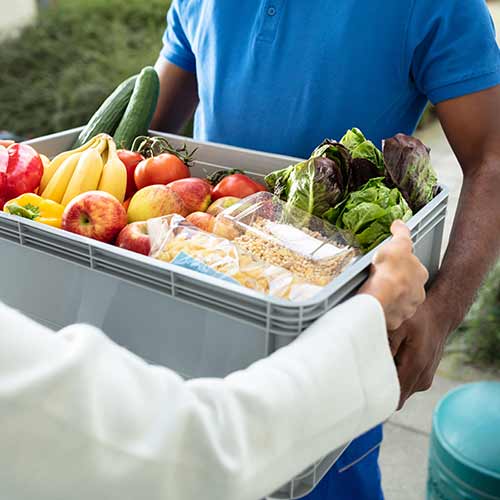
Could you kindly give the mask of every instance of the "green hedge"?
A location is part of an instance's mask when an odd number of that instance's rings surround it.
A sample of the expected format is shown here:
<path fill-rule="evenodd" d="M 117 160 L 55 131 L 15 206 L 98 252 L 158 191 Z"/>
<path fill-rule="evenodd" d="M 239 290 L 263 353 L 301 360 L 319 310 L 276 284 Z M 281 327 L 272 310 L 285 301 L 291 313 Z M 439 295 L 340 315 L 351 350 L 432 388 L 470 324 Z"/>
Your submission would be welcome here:
<path fill-rule="evenodd" d="M 155 62 L 161 47 L 161 39 L 165 24 L 165 17 L 169 4 L 166 0 L 64 0 L 58 2 L 58 6 L 42 11 L 36 25 L 24 29 L 18 38 L 0 44 L 0 130 L 7 130 L 25 137 L 32 137 L 82 125 L 86 122 L 99 105 L 118 83 L 144 66 Z"/>
<path fill-rule="evenodd" d="M 459 329 L 452 344 L 458 344 L 467 360 L 475 364 L 500 368 L 500 261 L 489 275 L 479 293 L 478 297 L 467 318 Z"/>

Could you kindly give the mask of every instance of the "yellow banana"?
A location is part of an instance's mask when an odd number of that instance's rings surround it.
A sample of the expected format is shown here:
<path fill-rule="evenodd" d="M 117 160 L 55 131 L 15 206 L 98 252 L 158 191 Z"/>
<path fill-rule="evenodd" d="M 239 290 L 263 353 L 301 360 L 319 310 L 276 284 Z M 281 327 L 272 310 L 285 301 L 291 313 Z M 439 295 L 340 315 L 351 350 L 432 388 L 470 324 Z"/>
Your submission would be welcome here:
<path fill-rule="evenodd" d="M 40 191 L 43 192 L 58 169 L 64 162 L 67 159 L 71 156 L 76 153 L 85 151 L 91 147 L 99 140 L 100 140 L 100 136 L 96 136 L 85 144 L 78 148 L 70 151 L 63 152 L 58 155 L 45 167 L 43 175 L 40 186 Z"/>
<path fill-rule="evenodd" d="M 81 153 L 86 150 L 93 146 L 98 139 L 98 137 L 95 137 L 82 146 L 78 148 L 58 154 L 47 166 L 44 170 L 42 180 L 40 184 L 40 191 L 44 191 L 47 186 L 59 167 L 72 155 L 76 153 Z"/>
<path fill-rule="evenodd" d="M 72 199 L 81 194 L 88 191 L 92 191 L 97 189 L 102 174 L 103 164 L 99 151 L 94 148 L 90 148 L 82 153 L 72 177 L 68 185 L 62 201 L 62 205 L 67 205 Z"/>
<path fill-rule="evenodd" d="M 115 141 L 110 137 L 107 141 L 108 144 L 107 157 L 103 170 L 102 176 L 99 185 L 98 190 L 106 192 L 116 197 L 121 203 L 124 201 L 127 184 L 127 171 L 125 166 L 118 156 Z"/>
<path fill-rule="evenodd" d="M 83 153 L 75 153 L 67 158 L 57 170 L 50 180 L 47 186 L 42 193 L 42 197 L 46 199 L 50 199 L 58 203 L 61 203 L 70 182 L 81 157 Z"/>

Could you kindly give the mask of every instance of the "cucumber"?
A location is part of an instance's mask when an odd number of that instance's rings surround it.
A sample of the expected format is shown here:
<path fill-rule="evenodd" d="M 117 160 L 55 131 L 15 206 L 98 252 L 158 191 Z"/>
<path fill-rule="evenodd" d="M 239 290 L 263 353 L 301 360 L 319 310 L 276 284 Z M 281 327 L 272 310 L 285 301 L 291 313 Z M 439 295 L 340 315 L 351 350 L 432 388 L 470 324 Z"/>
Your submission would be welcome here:
<path fill-rule="evenodd" d="M 96 112 L 82 131 L 74 144 L 74 149 L 84 144 L 97 135 L 101 133 L 105 133 L 113 135 L 121 120 L 131 98 L 138 76 L 134 75 L 120 84 L 111 95 L 107 98 Z"/>
<path fill-rule="evenodd" d="M 146 67 L 141 72 L 136 82 L 135 87 L 126 110 L 115 133 L 114 138 L 118 148 L 130 149 L 136 137 L 146 135 L 152 120 L 158 101 L 160 86 L 159 78 L 156 70 L 152 67 Z"/>

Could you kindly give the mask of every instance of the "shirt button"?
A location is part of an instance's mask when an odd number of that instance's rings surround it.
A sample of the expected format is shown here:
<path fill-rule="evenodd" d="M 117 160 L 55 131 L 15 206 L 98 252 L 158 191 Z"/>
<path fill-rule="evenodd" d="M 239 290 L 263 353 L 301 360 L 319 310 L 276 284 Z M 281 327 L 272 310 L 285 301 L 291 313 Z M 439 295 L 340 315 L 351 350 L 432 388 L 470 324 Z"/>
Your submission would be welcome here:
<path fill-rule="evenodd" d="M 276 15 L 276 8 L 272 6 L 268 8 L 267 12 L 268 16 L 270 16 L 271 17 Z"/>

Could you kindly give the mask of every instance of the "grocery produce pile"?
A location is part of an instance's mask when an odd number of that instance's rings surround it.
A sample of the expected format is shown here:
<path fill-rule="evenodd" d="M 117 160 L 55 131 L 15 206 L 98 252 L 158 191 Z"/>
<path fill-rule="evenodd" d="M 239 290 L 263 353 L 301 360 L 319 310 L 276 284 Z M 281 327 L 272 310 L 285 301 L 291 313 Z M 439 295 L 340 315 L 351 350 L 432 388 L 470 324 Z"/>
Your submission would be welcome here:
<path fill-rule="evenodd" d="M 159 82 L 155 69 L 147 67 L 139 74 L 124 81 L 102 105 L 82 131 L 72 149 L 48 159 L 26 144 L 0 143 L 0 207 L 4 212 L 94 239 L 247 287 L 266 294 L 291 300 L 310 298 L 348 266 L 356 256 L 372 249 L 389 236 L 391 223 L 397 219 L 406 220 L 432 200 L 437 191 L 437 179 L 430 162 L 429 150 L 417 139 L 401 134 L 384 141 L 382 152 L 357 129 L 349 130 L 340 141 L 326 140 L 313 151 L 309 159 L 265 176 L 264 184 L 237 169 L 221 169 L 204 178 L 191 177 L 191 168 L 196 159 L 196 151 L 174 147 L 163 137 L 149 137 L 147 133 L 158 100 Z"/>

